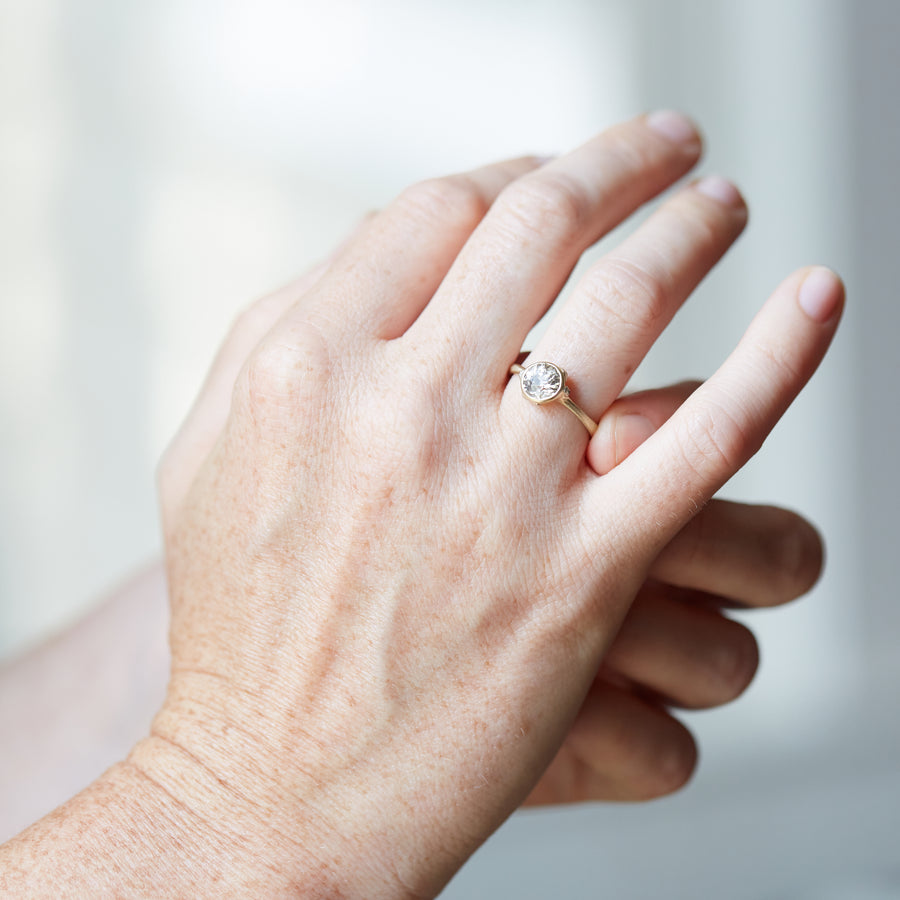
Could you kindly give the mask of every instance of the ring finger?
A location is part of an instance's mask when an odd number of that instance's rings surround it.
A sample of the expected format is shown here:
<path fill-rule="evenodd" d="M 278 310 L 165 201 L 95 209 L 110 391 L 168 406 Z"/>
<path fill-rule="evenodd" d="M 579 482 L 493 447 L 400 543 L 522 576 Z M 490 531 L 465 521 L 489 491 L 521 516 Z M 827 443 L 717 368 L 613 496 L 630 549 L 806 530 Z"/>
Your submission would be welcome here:
<path fill-rule="evenodd" d="M 533 352 L 530 360 L 550 360 L 571 374 L 574 400 L 595 418 L 614 401 L 639 363 L 686 298 L 740 234 L 747 219 L 746 208 L 738 190 L 722 178 L 711 177 L 690 186 L 667 202 L 618 248 L 599 261 L 584 277 Z M 582 428 L 573 415 L 566 415 L 570 429 Z M 546 416 L 546 410 L 530 410 L 531 415 Z M 561 440 L 570 441 L 572 435 L 560 435 Z"/>

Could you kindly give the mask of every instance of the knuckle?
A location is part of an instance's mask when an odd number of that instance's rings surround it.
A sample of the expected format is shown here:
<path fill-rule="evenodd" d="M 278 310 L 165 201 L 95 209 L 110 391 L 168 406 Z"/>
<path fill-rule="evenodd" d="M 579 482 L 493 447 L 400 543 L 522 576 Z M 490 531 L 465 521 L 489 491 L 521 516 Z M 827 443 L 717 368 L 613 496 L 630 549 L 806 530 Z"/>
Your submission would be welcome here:
<path fill-rule="evenodd" d="M 569 241 L 582 232 L 589 222 L 591 213 L 590 199 L 584 190 L 575 180 L 560 172 L 541 171 L 512 183 L 502 194 L 502 214 L 504 219 L 511 220 L 517 232 L 531 238 Z"/>
<path fill-rule="evenodd" d="M 303 388 L 304 381 L 311 373 L 310 359 L 300 348 L 278 340 L 268 340 L 261 343 L 248 359 L 238 378 L 235 389 L 236 394 L 247 404 L 257 417 L 261 416 L 267 417 L 272 412 L 289 404 L 293 405 Z"/>
<path fill-rule="evenodd" d="M 648 142 L 646 132 L 640 128 L 636 130 L 631 123 L 621 123 L 605 131 L 601 138 L 605 167 L 616 172 L 627 169 L 641 170 L 647 167 L 654 157 L 653 141 Z"/>
<path fill-rule="evenodd" d="M 484 217 L 490 205 L 489 199 L 475 180 L 468 176 L 460 174 L 422 181 L 406 189 L 401 195 L 399 201 L 402 208 L 427 221 L 442 223 L 453 222 L 472 229 Z"/>
<path fill-rule="evenodd" d="M 658 327 L 666 312 L 671 291 L 670 286 L 645 267 L 634 261 L 621 257 L 611 256 L 606 259 L 589 274 L 583 285 L 588 302 L 587 309 L 599 318 L 598 327 L 605 328 L 612 324 L 642 334 Z"/>
<path fill-rule="evenodd" d="M 439 438 L 446 401 L 442 396 L 442 384 L 435 361 L 422 358 L 411 360 L 395 347 L 385 347 L 376 352 L 371 366 L 391 371 L 391 392 L 377 398 L 368 395 L 368 402 L 359 406 L 354 413 L 355 431 L 366 436 L 364 442 L 353 442 L 356 469 L 364 474 L 363 481 L 378 492 L 389 485 L 389 492 L 400 495 L 407 491 L 416 491 L 427 481 L 434 470 L 442 468 L 446 453 L 452 449 Z"/>
<path fill-rule="evenodd" d="M 407 391 L 393 397 L 389 406 L 371 411 L 365 419 L 368 436 L 365 461 L 361 462 L 361 469 L 370 470 L 379 477 L 372 480 L 395 484 L 417 484 L 422 480 L 424 471 L 436 450 L 433 437 L 436 429 L 434 407 L 421 402 L 422 396 L 414 395 L 412 391 Z M 427 391 L 421 394 L 427 398 Z"/>
<path fill-rule="evenodd" d="M 689 414 L 677 424 L 676 438 L 683 459 L 688 467 L 696 473 L 701 480 L 718 482 L 728 478 L 742 466 L 758 449 L 761 441 L 753 437 L 737 416 L 722 403 L 707 398 L 703 403 L 695 404 Z"/>
<path fill-rule="evenodd" d="M 803 373 L 798 370 L 791 361 L 787 348 L 774 346 L 764 342 L 759 344 L 758 348 L 768 366 L 774 369 L 780 382 L 792 385 L 801 385 L 805 380 Z"/>

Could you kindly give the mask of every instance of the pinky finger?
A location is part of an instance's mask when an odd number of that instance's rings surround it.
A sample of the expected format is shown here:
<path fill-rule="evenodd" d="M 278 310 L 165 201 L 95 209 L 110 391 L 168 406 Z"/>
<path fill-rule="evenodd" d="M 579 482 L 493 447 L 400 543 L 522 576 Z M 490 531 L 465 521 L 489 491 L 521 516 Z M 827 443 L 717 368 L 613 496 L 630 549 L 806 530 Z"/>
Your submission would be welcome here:
<path fill-rule="evenodd" d="M 594 494 L 586 509 L 609 511 L 611 502 L 618 506 L 635 539 L 627 551 L 652 558 L 755 453 L 816 369 L 835 334 L 843 303 L 844 289 L 840 279 L 827 269 L 817 267 L 798 271 L 781 284 L 753 321 L 743 338 L 719 370 L 683 404 L 671 419 L 608 476 L 590 487 Z M 622 499 L 627 497 L 627 508 L 622 510 Z"/>

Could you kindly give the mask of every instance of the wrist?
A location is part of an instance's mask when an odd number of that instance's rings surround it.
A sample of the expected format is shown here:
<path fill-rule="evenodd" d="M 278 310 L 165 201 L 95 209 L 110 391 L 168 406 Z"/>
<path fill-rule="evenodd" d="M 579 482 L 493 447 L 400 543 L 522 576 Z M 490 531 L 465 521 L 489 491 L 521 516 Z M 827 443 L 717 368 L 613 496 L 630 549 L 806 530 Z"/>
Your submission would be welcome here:
<path fill-rule="evenodd" d="M 347 897 L 328 868 L 307 858 L 302 849 L 272 829 L 253 825 L 240 803 L 232 803 L 214 777 L 183 757 L 183 751 L 150 738 L 137 745 L 127 760 L 114 766 L 81 793 L 0 848 L 0 895 L 46 898 L 93 896 L 140 897 Z"/>
<path fill-rule="evenodd" d="M 129 756 L 128 764 L 165 797 L 196 816 L 198 833 L 212 832 L 211 842 L 201 837 L 204 848 L 214 847 L 219 861 L 215 877 L 235 883 L 235 896 L 284 896 L 402 900 L 423 895 L 406 890 L 395 873 L 395 841 L 387 838 L 391 816 L 382 808 L 383 818 L 373 822 L 369 792 L 360 781 L 360 767 L 340 764 L 334 748 L 330 754 L 333 766 L 338 765 L 348 777 L 338 779 L 329 768 L 319 766 L 305 753 L 301 736 L 280 730 L 270 709 L 269 720 L 255 730 L 248 723 L 247 710 L 232 709 L 226 701 L 208 694 L 201 706 L 186 701 L 177 685 L 154 722 L 153 735 L 140 742 Z"/>
<path fill-rule="evenodd" d="M 329 836 L 314 832 L 308 819 L 285 820 L 282 804 L 267 803 L 257 790 L 257 785 L 234 777 L 234 773 L 180 745 L 158 736 L 144 739 L 132 751 L 125 764 L 130 784 L 141 784 L 141 814 L 159 816 L 168 830 L 159 848 L 181 871 L 191 873 L 191 883 L 184 885 L 185 892 L 172 891 L 173 896 L 206 896 L 214 884 L 216 895 L 242 897 L 350 897 L 342 888 L 337 867 L 323 854 L 323 848 L 334 849 Z"/>
<path fill-rule="evenodd" d="M 196 827 L 195 816 L 129 763 L 118 763 L 75 797 L 4 845 L 0 853 L 0 892 L 5 896 L 51 897 L 86 896 L 203 896 L 202 886 L 214 870 L 215 845 L 205 844 L 206 832 Z"/>
<path fill-rule="evenodd" d="M 338 702 L 330 709 L 332 720 L 312 715 L 298 717 L 283 688 L 266 693 L 245 690 L 236 680 L 210 679 L 207 674 L 181 672 L 171 681 L 167 702 L 154 721 L 153 737 L 141 742 L 129 759 L 170 795 L 192 810 L 203 810 L 207 822 L 228 824 L 232 841 L 256 868 L 279 873 L 287 884 L 305 886 L 289 895 L 396 900 L 436 896 L 467 858 L 499 823 L 455 817 L 441 799 L 464 784 L 448 754 L 438 772 L 432 760 L 403 756 L 409 741 L 396 723 L 389 725 L 391 735 L 356 733 L 342 725 Z M 227 858 L 236 852 L 225 848 Z"/>

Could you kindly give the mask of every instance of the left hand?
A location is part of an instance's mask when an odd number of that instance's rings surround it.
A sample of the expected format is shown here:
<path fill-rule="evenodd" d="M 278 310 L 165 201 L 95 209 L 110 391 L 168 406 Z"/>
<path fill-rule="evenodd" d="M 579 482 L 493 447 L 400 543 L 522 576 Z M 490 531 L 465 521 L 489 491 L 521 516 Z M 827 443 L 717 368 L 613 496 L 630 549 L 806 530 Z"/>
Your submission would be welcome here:
<path fill-rule="evenodd" d="M 721 613 L 730 604 L 752 609 L 785 603 L 807 592 L 819 575 L 824 551 L 816 531 L 805 519 L 784 509 L 712 500 L 661 553 L 632 606 L 564 745 L 527 800 L 526 805 L 578 802 L 650 800 L 681 788 L 694 771 L 698 754 L 692 734 L 669 710 L 670 706 L 698 709 L 716 707 L 737 698 L 752 681 L 758 664 L 758 649 L 752 631 Z M 294 282 L 254 302 L 239 315 L 220 350 L 194 406 L 166 454 L 166 460 L 178 459 L 161 482 L 164 506 L 176 509 L 226 423 L 235 381 L 250 352 L 275 323 L 326 273 L 337 251 Z M 679 408 L 700 382 L 684 382 L 670 387 L 623 396 L 602 416 L 588 450 L 588 460 L 598 474 L 606 474 L 626 458 Z"/>
<path fill-rule="evenodd" d="M 821 267 L 798 270 L 774 291 L 726 362 L 628 459 L 600 478 L 580 422 L 559 408 L 539 411 L 528 405 L 509 375 L 512 359 L 587 247 L 689 171 L 701 153 L 699 135 L 687 119 L 664 111 L 622 123 L 550 163 L 528 157 L 413 186 L 377 217 L 253 349 L 235 384 L 226 424 L 208 452 L 186 431 L 160 472 L 171 609 L 172 677 L 150 734 L 122 763 L 3 850 L 0 883 L 7 894 L 58 896 L 63 883 L 81 895 L 196 895 L 210 888 L 237 896 L 290 891 L 360 897 L 434 897 L 484 840 L 529 796 L 566 741 L 578 736 L 580 715 L 619 632 L 638 592 L 690 521 L 757 450 L 821 361 L 840 321 L 844 286 Z M 536 357 L 565 363 L 574 373 L 581 423 L 608 410 L 671 317 L 742 229 L 746 213 L 738 191 L 722 180 L 706 179 L 671 196 L 632 236 L 591 268 L 543 336 Z M 596 752 L 587 741 L 585 790 L 552 791 L 554 797 L 603 795 Z"/>

